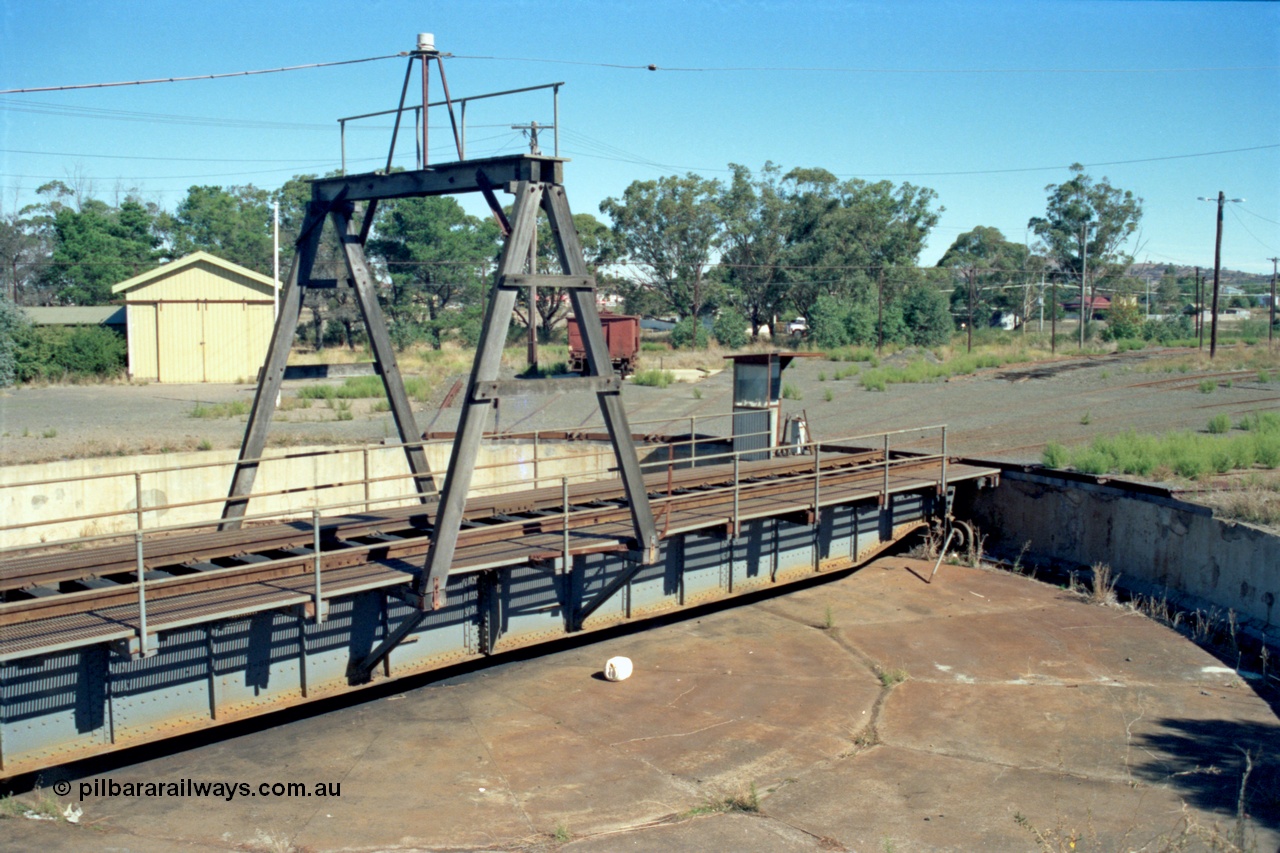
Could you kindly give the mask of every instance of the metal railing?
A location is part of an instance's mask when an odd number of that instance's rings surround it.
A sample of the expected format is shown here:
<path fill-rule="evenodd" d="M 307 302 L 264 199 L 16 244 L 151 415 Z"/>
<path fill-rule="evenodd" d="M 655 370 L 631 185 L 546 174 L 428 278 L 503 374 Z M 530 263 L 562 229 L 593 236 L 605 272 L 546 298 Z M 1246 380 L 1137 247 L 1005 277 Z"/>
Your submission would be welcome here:
<path fill-rule="evenodd" d="M 845 473 L 882 473 L 881 501 L 889 499 L 891 471 L 895 467 L 915 466 L 933 460 L 940 461 L 937 485 L 940 492 L 947 486 L 946 426 L 940 425 L 855 435 L 828 440 L 813 440 L 784 448 L 799 457 L 813 455 L 812 471 L 790 473 L 788 481 L 794 483 L 812 478 L 812 499 L 810 507 L 817 521 L 823 504 L 823 453 L 850 455 L 879 452 L 881 457 L 830 472 L 827 478 Z M 325 620 L 327 606 L 323 577 L 323 512 L 343 512 L 362 506 L 367 513 L 376 504 L 417 500 L 421 496 L 415 491 L 382 497 L 312 506 L 310 514 L 312 592 L 311 597 L 312 617 L 318 624 Z M 732 494 L 732 514 L 728 521 L 735 537 L 741 533 L 743 488 L 773 482 L 767 479 L 756 480 L 744 467 L 744 455 L 759 455 L 759 447 L 695 457 L 698 462 L 729 465 L 732 470 L 731 485 L 707 488 L 705 494 Z M 147 610 L 147 589 L 162 588 L 182 577 L 158 578 L 148 583 L 146 563 L 146 536 L 138 513 L 138 527 L 133 533 L 138 610 L 138 653 L 144 656 L 153 653 Z M 599 482 L 599 472 L 586 472 L 575 478 L 563 473 L 558 479 L 560 511 L 560 543 L 565 570 L 572 564 L 571 530 L 575 522 L 570 481 Z M 891 437 L 927 433 L 937 430 L 940 436 L 938 453 L 905 453 L 893 459 Z M 660 488 L 649 488 L 651 502 L 660 509 L 681 498 L 672 487 L 673 459 L 644 462 L 641 469 L 667 469 L 666 495 Z M 298 562 L 297 555 L 252 563 L 250 567 L 228 567 L 218 571 L 230 573 L 249 568 L 257 570 Z M 221 519 L 150 528 L 151 535 L 215 526 Z M 388 547 L 384 541 L 367 544 L 342 543 L 340 553 L 347 555 Z M 519 519 L 486 525 L 488 531 L 511 529 L 513 533 L 524 528 L 533 519 Z M 689 446 L 691 455 L 699 443 L 724 442 L 730 437 L 701 438 L 692 433 L 690 439 L 670 444 Z M 84 544 L 109 538 L 118 539 L 120 534 L 102 534 L 57 544 Z M 429 542 L 429 532 L 414 536 L 403 536 L 396 542 L 401 545 Z M 24 601 L 0 603 L 0 615 L 22 605 Z M 482 467 L 497 468 L 528 463 L 522 461 L 498 463 Z M 411 472 L 394 477 L 381 477 L 378 481 L 394 479 L 413 480 Z M 331 451 L 303 452 L 290 458 L 322 455 Z M 225 496 L 205 501 L 182 502 L 187 505 L 225 501 Z M 244 520 L 266 520 L 275 514 L 246 516 Z M 767 471 L 768 463 L 746 463 Z M 528 480 L 514 479 L 506 482 L 514 485 Z M 181 465 L 161 470 L 184 470 Z M 1 554 L 30 548 L 6 549 Z M 581 454 L 574 459 L 599 454 Z M 664 513 L 670 519 L 670 509 Z"/>

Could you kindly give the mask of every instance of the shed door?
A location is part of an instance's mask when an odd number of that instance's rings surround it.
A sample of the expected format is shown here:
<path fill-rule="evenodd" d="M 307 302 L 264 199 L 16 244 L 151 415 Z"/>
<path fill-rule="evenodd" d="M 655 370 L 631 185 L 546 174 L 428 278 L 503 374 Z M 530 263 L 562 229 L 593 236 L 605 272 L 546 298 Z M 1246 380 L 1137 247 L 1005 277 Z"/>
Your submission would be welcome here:
<path fill-rule="evenodd" d="M 164 382 L 189 383 L 206 381 L 205 372 L 205 362 L 204 305 L 196 302 L 159 302 L 157 307 L 158 355 L 159 381 Z"/>

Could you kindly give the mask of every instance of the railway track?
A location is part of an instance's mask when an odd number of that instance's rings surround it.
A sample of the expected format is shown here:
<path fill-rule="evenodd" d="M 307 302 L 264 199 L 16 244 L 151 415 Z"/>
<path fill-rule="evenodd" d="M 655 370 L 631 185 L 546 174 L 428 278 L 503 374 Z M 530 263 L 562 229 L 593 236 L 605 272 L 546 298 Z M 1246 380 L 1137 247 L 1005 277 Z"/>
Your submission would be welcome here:
<path fill-rule="evenodd" d="M 454 570 L 476 570 L 520 556 L 534 561 L 561 554 L 567 525 L 573 554 L 629 548 L 629 511 L 614 480 L 574 485 L 566 508 L 560 487 L 527 490 L 469 501 Z M 237 588 L 311 578 L 316 567 L 315 530 L 307 522 L 284 522 L 254 528 L 147 537 L 142 548 L 147 602 L 211 593 L 233 596 Z M 0 626 L 11 626 L 136 604 L 138 599 L 138 555 L 135 543 L 49 554 L 34 549 L 6 555 L 0 566 Z M 666 533 L 732 523 L 734 518 L 746 518 L 813 506 L 814 457 L 798 456 L 741 463 L 736 490 L 732 465 L 707 466 L 648 475 L 645 480 L 661 530 Z M 321 521 L 319 563 L 321 573 L 422 556 L 430 546 L 434 502 L 381 512 L 337 516 Z M 881 490 L 887 472 L 881 452 L 848 448 L 820 456 L 819 490 L 828 500 Z M 893 485 L 939 479 L 937 457 L 892 457 L 888 469 Z"/>

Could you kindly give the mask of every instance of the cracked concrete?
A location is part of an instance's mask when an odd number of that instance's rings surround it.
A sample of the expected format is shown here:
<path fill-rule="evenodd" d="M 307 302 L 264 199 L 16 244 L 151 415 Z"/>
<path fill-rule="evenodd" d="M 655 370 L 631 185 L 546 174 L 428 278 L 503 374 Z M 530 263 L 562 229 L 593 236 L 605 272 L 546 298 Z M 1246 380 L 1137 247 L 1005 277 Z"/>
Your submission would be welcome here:
<path fill-rule="evenodd" d="M 1233 671 L 1175 633 L 1132 612 L 1088 605 L 1054 587 L 999 572 L 944 566 L 931 586 L 922 582 L 932 565 L 890 557 L 848 576 L 769 599 L 466 674 L 171 752 L 121 758 L 88 774 L 121 782 L 200 780 L 341 782 L 341 797 L 321 799 L 89 797 L 80 826 L 17 819 L 0 821 L 0 849 L 57 852 L 86 848 L 121 851 L 562 849 L 572 851 L 701 849 L 738 850 L 1029 849 L 1036 841 L 1022 822 L 1057 839 L 1073 832 L 1084 849 L 1133 849 L 1181 833 L 1186 820 L 1232 832 L 1243 759 L 1235 747 L 1276 751 L 1280 720 Z M 1273 756 L 1256 756 L 1249 785 L 1250 830 L 1260 851 L 1280 844 L 1280 794 Z M 597 677 L 604 660 L 618 653 L 633 657 L 636 674 L 617 685 Z M 63 768 L 44 774 L 45 787 L 65 778 L 75 788 L 88 771 Z"/>

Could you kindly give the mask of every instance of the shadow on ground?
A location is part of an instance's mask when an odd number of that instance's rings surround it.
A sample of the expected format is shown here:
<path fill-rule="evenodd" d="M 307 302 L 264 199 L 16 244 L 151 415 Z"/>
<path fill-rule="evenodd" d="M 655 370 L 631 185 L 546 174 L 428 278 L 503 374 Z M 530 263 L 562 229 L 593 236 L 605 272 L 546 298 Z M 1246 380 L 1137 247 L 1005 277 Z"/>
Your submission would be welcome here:
<path fill-rule="evenodd" d="M 1245 784 L 1245 812 L 1255 824 L 1273 829 L 1280 828 L 1280 725 L 1238 721 L 1164 718 L 1155 721 L 1160 730 L 1139 736 L 1136 741 L 1151 757 L 1133 769 L 1152 782 L 1170 786 L 1196 808 L 1217 812 L 1233 812 L 1237 809 L 1242 780 Z M 1252 766 L 1245 780 L 1246 769 L 1251 762 Z"/>

